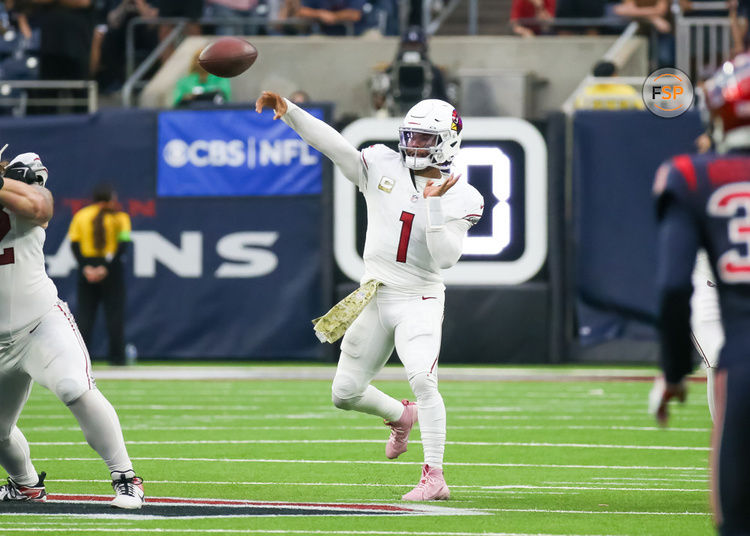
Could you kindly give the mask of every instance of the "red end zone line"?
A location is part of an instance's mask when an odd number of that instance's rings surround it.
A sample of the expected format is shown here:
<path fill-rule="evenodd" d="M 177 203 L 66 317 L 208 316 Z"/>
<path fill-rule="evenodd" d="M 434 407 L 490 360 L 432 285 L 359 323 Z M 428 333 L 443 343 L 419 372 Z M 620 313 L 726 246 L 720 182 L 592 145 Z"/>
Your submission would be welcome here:
<path fill-rule="evenodd" d="M 385 511 L 400 512 L 412 512 L 412 509 L 390 505 L 338 503 L 302 503 L 280 502 L 268 502 L 233 500 L 177 498 L 165 497 L 146 497 L 146 504 L 185 504 L 209 506 L 254 506 L 277 507 L 305 507 L 320 508 Z M 112 500 L 112 496 L 63 494 L 49 494 L 46 499 L 51 502 L 96 502 L 107 503 Z"/>

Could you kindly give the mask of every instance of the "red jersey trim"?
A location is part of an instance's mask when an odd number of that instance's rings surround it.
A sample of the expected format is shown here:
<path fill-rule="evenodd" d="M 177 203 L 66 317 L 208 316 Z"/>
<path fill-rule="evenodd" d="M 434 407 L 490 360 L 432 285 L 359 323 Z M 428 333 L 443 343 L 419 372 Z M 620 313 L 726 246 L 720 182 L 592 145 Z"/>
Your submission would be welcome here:
<path fill-rule="evenodd" d="M 688 155 L 682 155 L 673 158 L 673 164 L 678 171 L 682 174 L 690 190 L 697 190 L 697 181 L 695 169 L 692 161 Z"/>

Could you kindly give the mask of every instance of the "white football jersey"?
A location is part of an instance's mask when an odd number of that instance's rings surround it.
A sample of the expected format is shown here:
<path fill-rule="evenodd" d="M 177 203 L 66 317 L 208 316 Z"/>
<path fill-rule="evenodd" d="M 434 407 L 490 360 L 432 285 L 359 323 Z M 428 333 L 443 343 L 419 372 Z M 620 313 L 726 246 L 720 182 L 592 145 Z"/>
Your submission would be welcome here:
<path fill-rule="evenodd" d="M 444 287 L 440 268 L 432 257 L 427 245 L 427 202 L 412 177 L 409 169 L 403 165 L 399 154 L 384 145 L 374 145 L 361 151 L 362 166 L 358 186 L 366 199 L 368 220 L 364 253 L 365 273 L 361 281 L 376 279 L 388 286 L 402 291 L 416 294 L 443 291 Z M 482 216 L 483 198 L 476 189 L 460 178 L 457 183 L 442 196 L 441 202 L 445 222 L 462 218 L 472 225 Z"/>
<path fill-rule="evenodd" d="M 20 218 L 12 212 L 0 206 L 0 341 L 6 341 L 12 338 L 14 334 L 30 326 L 37 321 L 53 307 L 57 299 L 57 288 L 46 273 L 43 246 L 46 234 L 43 228 L 24 218 Z"/>

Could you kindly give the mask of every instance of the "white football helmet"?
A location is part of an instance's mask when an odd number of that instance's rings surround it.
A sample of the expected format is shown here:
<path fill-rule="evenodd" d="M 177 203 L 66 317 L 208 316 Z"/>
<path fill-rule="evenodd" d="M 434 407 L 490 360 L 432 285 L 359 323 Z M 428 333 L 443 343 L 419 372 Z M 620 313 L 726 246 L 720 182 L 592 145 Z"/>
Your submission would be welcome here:
<path fill-rule="evenodd" d="M 48 170 L 43 164 L 38 154 L 29 152 L 30 153 L 23 153 L 17 156 L 8 164 L 8 168 L 17 163 L 19 163 L 29 167 L 36 177 L 36 182 L 42 186 L 45 186 L 48 176 Z"/>
<path fill-rule="evenodd" d="M 456 109 L 450 104 L 444 101 L 436 99 L 427 99 L 418 103 L 409 110 L 405 117 L 399 130 L 399 150 L 403 164 L 408 168 L 415 170 L 420 170 L 430 167 L 437 167 L 445 174 L 460 148 L 462 127 L 462 121 Z"/>

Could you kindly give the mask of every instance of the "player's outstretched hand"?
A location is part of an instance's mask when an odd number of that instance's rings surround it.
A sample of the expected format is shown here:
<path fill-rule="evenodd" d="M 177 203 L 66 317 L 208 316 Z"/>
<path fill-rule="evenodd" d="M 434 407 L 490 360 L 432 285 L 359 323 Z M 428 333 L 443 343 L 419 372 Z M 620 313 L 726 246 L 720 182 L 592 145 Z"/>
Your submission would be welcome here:
<path fill-rule="evenodd" d="M 423 195 L 425 198 L 430 197 L 441 196 L 447 192 L 450 188 L 454 186 L 460 177 L 460 174 L 456 176 L 452 174 L 449 178 L 444 181 L 439 185 L 435 185 L 433 180 L 428 181 L 423 192 Z"/>
<path fill-rule="evenodd" d="M 287 111 L 287 105 L 283 97 L 276 93 L 268 91 L 263 91 L 261 95 L 257 100 L 255 106 L 256 112 L 261 113 L 264 108 L 272 108 L 275 114 L 273 119 L 276 120 L 282 117 Z"/>
<path fill-rule="evenodd" d="M 667 426 L 669 417 L 668 408 L 669 400 L 676 399 L 683 404 L 686 400 L 687 390 L 685 380 L 675 384 L 666 382 L 663 376 L 655 378 L 654 384 L 649 395 L 649 409 L 650 413 L 654 414 L 658 423 L 662 426 Z"/>

